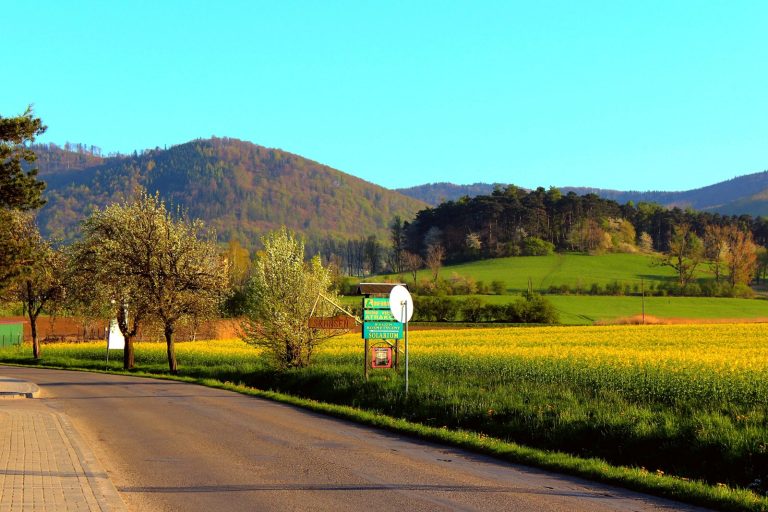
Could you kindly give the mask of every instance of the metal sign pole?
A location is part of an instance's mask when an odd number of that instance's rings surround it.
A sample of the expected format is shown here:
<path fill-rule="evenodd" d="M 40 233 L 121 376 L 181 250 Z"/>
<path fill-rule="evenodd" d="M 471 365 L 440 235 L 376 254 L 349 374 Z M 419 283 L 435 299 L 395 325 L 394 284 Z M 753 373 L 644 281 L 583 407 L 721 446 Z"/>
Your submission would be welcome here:
<path fill-rule="evenodd" d="M 405 355 L 405 395 L 407 396 L 409 388 L 409 357 L 408 334 L 408 328 L 406 308 L 407 308 L 407 301 L 401 301 L 401 319 L 404 324 Z"/>

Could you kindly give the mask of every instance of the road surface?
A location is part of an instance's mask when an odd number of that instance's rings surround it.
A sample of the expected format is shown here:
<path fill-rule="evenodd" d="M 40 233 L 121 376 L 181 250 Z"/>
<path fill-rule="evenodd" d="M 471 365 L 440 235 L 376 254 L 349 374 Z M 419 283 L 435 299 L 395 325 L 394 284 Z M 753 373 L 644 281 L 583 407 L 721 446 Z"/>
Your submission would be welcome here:
<path fill-rule="evenodd" d="M 124 376 L 26 368 L 0 367 L 0 375 L 36 382 L 42 390 L 40 398 L 26 400 L 36 407 L 48 407 L 66 415 L 96 456 L 131 511 L 259 511 L 279 510 L 420 511 L 424 510 L 591 511 L 702 510 L 576 478 L 506 463 L 453 448 L 427 443 L 261 399 L 185 383 Z"/>

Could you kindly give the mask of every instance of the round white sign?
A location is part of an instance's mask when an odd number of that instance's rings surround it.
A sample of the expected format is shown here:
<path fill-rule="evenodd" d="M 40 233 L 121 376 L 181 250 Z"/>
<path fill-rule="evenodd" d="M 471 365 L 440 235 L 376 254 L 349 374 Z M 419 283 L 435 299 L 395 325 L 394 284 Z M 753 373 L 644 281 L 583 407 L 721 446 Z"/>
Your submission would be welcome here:
<path fill-rule="evenodd" d="M 391 289 L 389 298 L 390 304 L 390 311 L 397 321 L 404 323 L 410 321 L 413 315 L 414 307 L 413 300 L 408 290 L 404 286 L 398 285 Z"/>

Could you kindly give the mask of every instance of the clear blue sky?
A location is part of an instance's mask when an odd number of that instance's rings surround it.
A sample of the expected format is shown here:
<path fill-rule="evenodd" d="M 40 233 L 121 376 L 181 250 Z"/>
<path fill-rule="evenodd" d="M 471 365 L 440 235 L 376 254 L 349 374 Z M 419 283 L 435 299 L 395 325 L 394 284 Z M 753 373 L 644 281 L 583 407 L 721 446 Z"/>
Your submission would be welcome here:
<path fill-rule="evenodd" d="M 86 143 L 121 152 L 181 143 L 197 137 L 229 136 L 288 150 L 391 188 L 436 181 L 512 183 L 527 187 L 576 185 L 623 189 L 689 189 L 768 168 L 768 1 L 728 1 L 428 1 L 379 2 L 261 1 L 9 1 L 2 7 L 3 78 L 0 84 L 0 116 L 17 115 L 31 102 L 49 128 L 41 141 Z"/>

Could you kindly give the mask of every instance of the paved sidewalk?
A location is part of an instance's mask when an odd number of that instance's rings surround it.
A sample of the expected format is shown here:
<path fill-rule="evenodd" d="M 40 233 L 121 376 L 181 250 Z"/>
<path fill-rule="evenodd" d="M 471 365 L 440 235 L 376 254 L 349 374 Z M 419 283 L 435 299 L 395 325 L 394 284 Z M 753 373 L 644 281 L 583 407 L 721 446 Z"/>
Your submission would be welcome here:
<path fill-rule="evenodd" d="M 0 378 L 0 397 L 20 397 L 14 400 L 0 400 L 0 512 L 15 512 L 126 511 L 127 509 L 107 475 L 65 415 L 53 411 L 34 399 L 25 397 L 39 395 L 39 389 L 34 384 L 7 378 Z"/>

